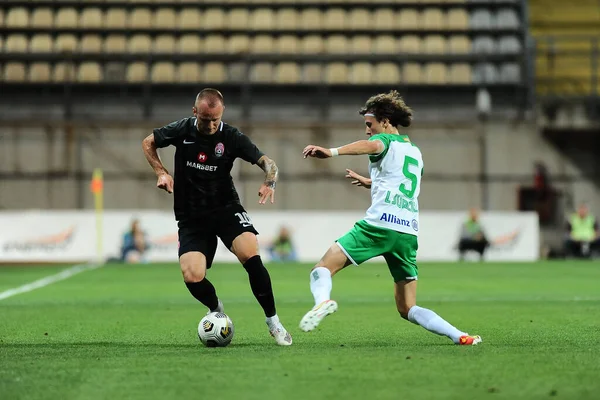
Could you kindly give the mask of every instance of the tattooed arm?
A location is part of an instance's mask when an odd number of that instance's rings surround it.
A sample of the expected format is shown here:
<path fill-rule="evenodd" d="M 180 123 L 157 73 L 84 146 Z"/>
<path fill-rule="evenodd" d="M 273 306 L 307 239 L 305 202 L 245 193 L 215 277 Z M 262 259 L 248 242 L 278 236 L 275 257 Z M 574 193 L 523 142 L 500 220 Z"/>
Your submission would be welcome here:
<path fill-rule="evenodd" d="M 270 199 L 272 204 L 274 202 L 274 194 L 276 183 L 278 179 L 278 168 L 274 161 L 265 155 L 264 155 L 256 162 L 265 173 L 265 182 L 261 185 L 258 196 L 260 197 L 259 202 L 260 204 L 264 204 Z"/>

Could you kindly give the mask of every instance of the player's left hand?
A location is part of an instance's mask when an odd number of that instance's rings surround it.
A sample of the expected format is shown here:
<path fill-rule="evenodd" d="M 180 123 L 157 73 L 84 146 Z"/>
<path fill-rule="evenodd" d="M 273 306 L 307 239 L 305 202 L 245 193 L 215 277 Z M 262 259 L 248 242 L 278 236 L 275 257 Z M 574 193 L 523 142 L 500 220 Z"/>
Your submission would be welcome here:
<path fill-rule="evenodd" d="M 269 186 L 265 183 L 263 183 L 260 188 L 258 193 L 259 199 L 259 204 L 264 204 L 270 199 L 271 204 L 273 204 L 275 200 L 275 190 L 273 187 Z"/>
<path fill-rule="evenodd" d="M 304 148 L 303 152 L 303 156 L 304 158 L 311 157 L 319 158 L 321 159 L 328 158 L 332 157 L 331 151 L 328 149 L 319 146 L 313 145 L 309 145 Z"/>

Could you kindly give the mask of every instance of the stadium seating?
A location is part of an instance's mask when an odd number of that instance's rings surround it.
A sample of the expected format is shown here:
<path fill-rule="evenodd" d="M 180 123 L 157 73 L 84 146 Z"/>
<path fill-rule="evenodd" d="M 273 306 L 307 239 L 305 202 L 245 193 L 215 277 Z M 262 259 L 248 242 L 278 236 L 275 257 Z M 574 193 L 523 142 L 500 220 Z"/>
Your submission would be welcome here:
<path fill-rule="evenodd" d="M 593 88 L 593 74 L 600 75 L 600 69 L 592 71 L 592 44 L 600 35 L 600 9 L 596 0 L 578 0 L 576 8 L 570 3 L 557 0 L 530 0 L 530 15 L 531 31 L 536 39 L 536 86 L 538 94 L 584 96 L 590 95 L 593 91 L 600 92 L 600 79 L 596 79 L 597 87 Z"/>
<path fill-rule="evenodd" d="M 465 85 L 487 83 L 519 84 L 522 74 L 523 38 L 521 26 L 523 19 L 520 2 L 414 1 L 376 2 L 365 8 L 365 2 L 339 1 L 322 4 L 315 1 L 251 1 L 230 3 L 185 1 L 63 1 L 0 4 L 0 63 L 2 80 L 16 82 L 79 82 L 90 84 L 106 81 L 115 82 L 174 84 L 205 80 L 213 82 L 235 82 L 248 81 L 260 84 L 300 84 L 365 85 L 374 84 Z M 481 64 L 480 54 L 494 55 L 493 59 Z M 69 54 L 73 64 L 66 64 L 58 56 Z M 40 54 L 47 54 L 48 60 L 40 59 Z"/>

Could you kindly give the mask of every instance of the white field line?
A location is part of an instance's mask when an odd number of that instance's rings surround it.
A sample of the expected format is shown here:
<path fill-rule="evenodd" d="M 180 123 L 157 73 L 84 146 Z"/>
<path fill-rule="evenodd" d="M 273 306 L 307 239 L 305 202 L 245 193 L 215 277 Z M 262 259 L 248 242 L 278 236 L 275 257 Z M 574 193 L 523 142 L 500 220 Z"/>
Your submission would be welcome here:
<path fill-rule="evenodd" d="M 79 264 L 61 271 L 61 272 L 51 275 L 21 286 L 9 289 L 0 293 L 0 301 L 16 295 L 29 292 L 52 284 L 67 279 L 80 273 L 98 268 L 102 266 L 102 264 Z"/>

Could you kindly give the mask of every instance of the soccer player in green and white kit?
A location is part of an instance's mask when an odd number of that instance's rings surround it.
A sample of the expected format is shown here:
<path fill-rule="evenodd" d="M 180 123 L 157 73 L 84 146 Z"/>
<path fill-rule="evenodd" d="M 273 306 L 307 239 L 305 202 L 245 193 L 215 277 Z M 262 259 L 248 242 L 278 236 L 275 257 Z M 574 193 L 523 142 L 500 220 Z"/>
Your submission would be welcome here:
<path fill-rule="evenodd" d="M 358 265 L 376 256 L 383 256 L 395 281 L 395 298 L 398 311 L 402 317 L 434 333 L 448 337 L 457 345 L 476 345 L 482 341 L 480 336 L 473 336 L 454 327 L 433 311 L 416 305 L 416 295 L 418 271 L 416 263 L 416 254 L 418 246 L 419 209 L 418 202 L 423 165 L 421 152 L 406 135 L 398 133 L 398 126 L 409 127 L 413 113 L 396 91 L 371 97 L 359 112 L 364 118 L 368 140 L 361 140 L 336 148 L 328 149 L 313 145 L 307 146 L 303 151 L 304 157 L 328 158 L 340 155 L 369 155 L 370 180 L 348 169 L 348 178 L 354 179 L 353 184 L 371 189 L 371 204 L 364 219 L 356 223 L 352 229 L 333 244 L 310 273 L 310 286 L 316 305 L 301 319 L 300 328 L 304 331 L 310 331 L 316 328 L 325 317 L 337 311 L 338 305 L 330 296 L 333 275 L 350 264 Z"/>

